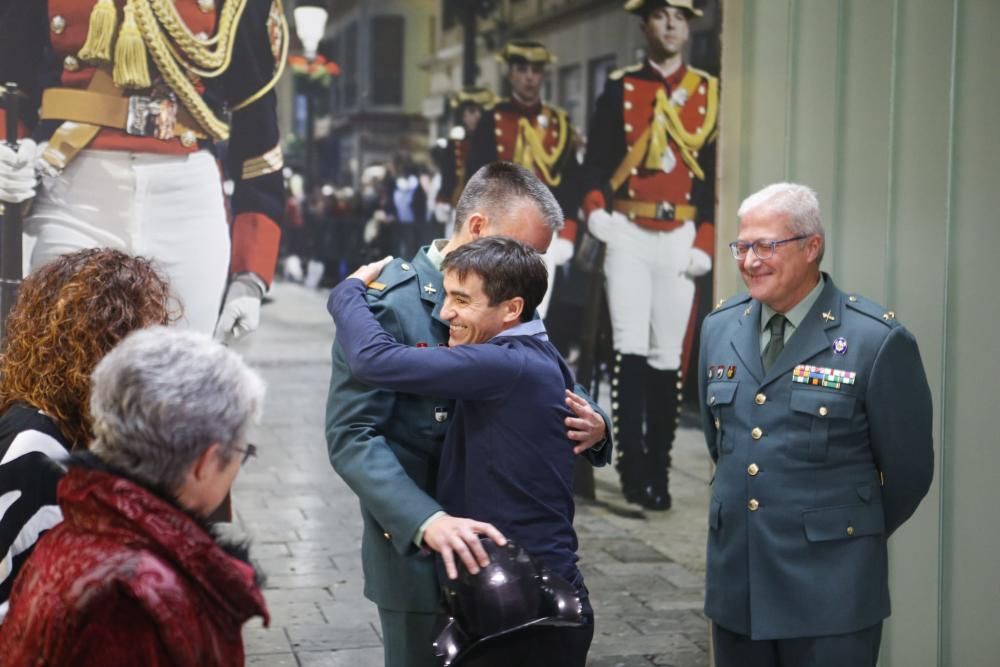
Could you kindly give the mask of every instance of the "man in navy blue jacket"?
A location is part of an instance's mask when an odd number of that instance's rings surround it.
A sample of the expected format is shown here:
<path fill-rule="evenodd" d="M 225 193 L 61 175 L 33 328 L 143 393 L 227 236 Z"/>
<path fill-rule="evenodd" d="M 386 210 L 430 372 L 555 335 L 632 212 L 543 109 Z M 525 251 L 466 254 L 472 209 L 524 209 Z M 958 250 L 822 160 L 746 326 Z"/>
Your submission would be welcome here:
<path fill-rule="evenodd" d="M 484 521 L 482 532 L 502 543 L 489 524 L 514 540 L 575 587 L 581 597 L 588 623 L 581 628 L 538 628 L 531 659 L 539 664 L 583 665 L 593 634 L 593 616 L 576 562 L 577 537 L 573 528 L 573 452 L 567 448 L 563 420 L 569 413 L 564 399 L 574 385 L 572 373 L 547 337 L 543 323 L 532 317 L 547 288 L 547 272 L 539 255 L 513 239 L 488 236 L 449 253 L 443 263 L 445 299 L 440 316 L 450 324 L 448 346 L 419 348 L 399 344 L 385 332 L 371 313 L 364 296 L 368 283 L 376 278 L 387 260 L 364 266 L 331 292 L 329 308 L 337 326 L 337 337 L 354 377 L 385 389 L 457 399 L 454 420 L 446 435 L 437 482 L 437 499 L 448 514 Z M 449 578 L 458 576 L 453 556 L 443 553 Z M 526 664 L 519 655 L 516 664 Z"/>

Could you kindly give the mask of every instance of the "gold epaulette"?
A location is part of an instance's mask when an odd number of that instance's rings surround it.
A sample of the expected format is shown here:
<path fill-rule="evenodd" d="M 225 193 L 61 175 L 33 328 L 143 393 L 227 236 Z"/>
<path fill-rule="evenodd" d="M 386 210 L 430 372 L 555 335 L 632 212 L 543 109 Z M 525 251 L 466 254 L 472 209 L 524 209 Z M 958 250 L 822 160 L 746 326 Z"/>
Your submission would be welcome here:
<path fill-rule="evenodd" d="M 705 71 L 697 68 L 692 67 L 688 64 L 687 69 L 696 74 L 702 78 L 706 80 L 711 80 L 717 78 Z"/>
<path fill-rule="evenodd" d="M 635 72 L 640 70 L 644 67 L 643 63 L 637 63 L 632 65 L 617 69 L 611 72 L 608 79 L 615 80 L 621 79 L 626 74 Z"/>

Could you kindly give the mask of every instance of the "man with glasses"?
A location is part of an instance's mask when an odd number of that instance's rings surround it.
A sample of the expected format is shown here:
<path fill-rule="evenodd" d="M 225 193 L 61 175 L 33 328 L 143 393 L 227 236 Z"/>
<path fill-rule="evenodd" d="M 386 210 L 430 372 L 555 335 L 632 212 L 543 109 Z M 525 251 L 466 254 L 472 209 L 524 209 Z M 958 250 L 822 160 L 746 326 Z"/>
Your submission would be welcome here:
<path fill-rule="evenodd" d="M 739 237 L 730 245 L 749 293 L 723 301 L 704 323 L 698 371 L 702 421 L 709 451 L 717 466 L 710 500 L 705 613 L 712 619 L 716 664 L 725 667 L 876 665 L 883 621 L 889 614 L 887 537 L 911 516 L 930 487 L 933 471 L 931 397 L 916 341 L 891 312 L 860 296 L 842 292 L 820 268 L 825 242 L 816 194 L 806 186 L 779 182 L 747 198 L 739 208 Z"/>

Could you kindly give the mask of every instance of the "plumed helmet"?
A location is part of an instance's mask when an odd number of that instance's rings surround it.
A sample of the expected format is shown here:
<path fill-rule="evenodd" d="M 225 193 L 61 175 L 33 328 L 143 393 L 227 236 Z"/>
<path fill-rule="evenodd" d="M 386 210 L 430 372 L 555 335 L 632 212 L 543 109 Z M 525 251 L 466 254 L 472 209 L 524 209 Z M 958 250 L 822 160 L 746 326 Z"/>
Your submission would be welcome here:
<path fill-rule="evenodd" d="M 449 616 L 432 647 L 444 667 L 454 665 L 480 644 L 525 628 L 540 625 L 577 626 L 583 624 L 581 600 L 570 583 L 544 567 L 521 547 L 510 540 L 502 547 L 483 537 L 480 541 L 491 562 L 474 576 L 460 566 L 458 580 L 448 580 L 439 558 L 439 572 Z"/>

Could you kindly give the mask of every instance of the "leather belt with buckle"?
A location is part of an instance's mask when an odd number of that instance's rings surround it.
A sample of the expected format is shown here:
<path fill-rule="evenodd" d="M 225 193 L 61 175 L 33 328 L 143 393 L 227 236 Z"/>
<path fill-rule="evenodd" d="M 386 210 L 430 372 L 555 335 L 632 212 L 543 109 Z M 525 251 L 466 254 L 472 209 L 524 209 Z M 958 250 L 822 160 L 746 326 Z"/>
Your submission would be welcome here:
<path fill-rule="evenodd" d="M 64 88 L 50 88 L 43 93 L 40 117 L 46 119 L 69 121 L 122 130 L 133 136 L 152 137 L 165 141 L 179 137 L 182 144 L 187 147 L 193 146 L 197 140 L 208 138 L 189 114 L 170 92 L 145 96 L 136 95 L 125 97 L 84 90 Z"/>
<path fill-rule="evenodd" d="M 697 215 L 697 207 L 685 204 L 674 204 L 670 202 L 651 202 L 626 199 L 615 199 L 613 203 L 614 210 L 621 212 L 632 220 L 643 219 L 654 221 L 661 221 L 665 223 L 678 223 L 689 220 L 695 220 Z"/>

